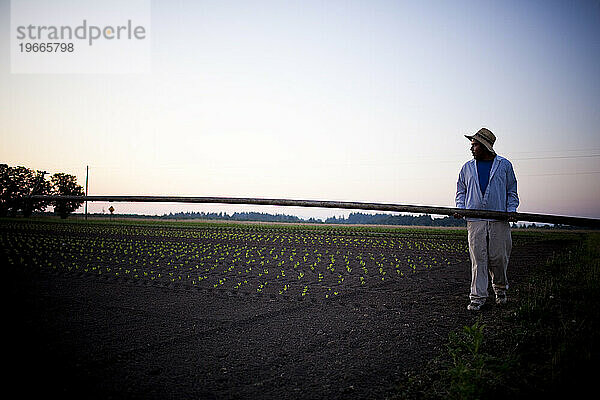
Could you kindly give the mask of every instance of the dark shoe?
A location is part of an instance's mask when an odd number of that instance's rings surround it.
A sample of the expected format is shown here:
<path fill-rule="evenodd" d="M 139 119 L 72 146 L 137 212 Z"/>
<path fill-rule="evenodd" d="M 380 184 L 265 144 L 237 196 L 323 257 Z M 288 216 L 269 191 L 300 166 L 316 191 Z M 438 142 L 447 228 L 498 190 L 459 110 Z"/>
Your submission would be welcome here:
<path fill-rule="evenodd" d="M 498 292 L 500 293 L 496 293 L 496 304 L 501 305 L 503 305 L 507 303 L 507 297 L 505 292 Z"/>

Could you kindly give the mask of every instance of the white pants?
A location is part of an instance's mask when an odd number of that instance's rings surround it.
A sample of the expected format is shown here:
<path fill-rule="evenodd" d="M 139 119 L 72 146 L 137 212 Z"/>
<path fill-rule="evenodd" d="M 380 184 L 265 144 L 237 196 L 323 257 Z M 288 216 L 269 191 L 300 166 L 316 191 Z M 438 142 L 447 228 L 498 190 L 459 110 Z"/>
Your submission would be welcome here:
<path fill-rule="evenodd" d="M 472 276 L 470 297 L 471 301 L 482 304 L 485 303 L 488 296 L 488 273 L 492 279 L 492 287 L 495 293 L 500 293 L 504 292 L 508 289 L 507 272 L 507 268 L 512 247 L 512 242 L 510 226 L 508 222 L 500 221 L 467 221 L 468 240 L 472 269 Z"/>

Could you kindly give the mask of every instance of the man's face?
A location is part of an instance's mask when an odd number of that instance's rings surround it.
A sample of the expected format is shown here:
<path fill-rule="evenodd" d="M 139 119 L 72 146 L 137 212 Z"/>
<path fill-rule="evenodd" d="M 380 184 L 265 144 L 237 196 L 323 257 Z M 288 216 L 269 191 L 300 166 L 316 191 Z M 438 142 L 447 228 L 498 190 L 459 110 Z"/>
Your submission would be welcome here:
<path fill-rule="evenodd" d="M 481 143 L 474 139 L 471 139 L 471 148 L 470 148 L 474 158 L 477 160 L 480 160 L 484 158 L 487 154 L 487 150 Z"/>

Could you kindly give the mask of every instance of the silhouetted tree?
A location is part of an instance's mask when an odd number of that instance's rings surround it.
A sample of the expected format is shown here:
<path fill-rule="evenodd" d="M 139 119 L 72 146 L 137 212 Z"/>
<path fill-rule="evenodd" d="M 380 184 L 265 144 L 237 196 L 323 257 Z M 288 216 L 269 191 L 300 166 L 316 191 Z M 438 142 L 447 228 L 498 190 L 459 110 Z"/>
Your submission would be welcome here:
<path fill-rule="evenodd" d="M 83 196 L 85 192 L 81 186 L 77 184 L 75 176 L 63 173 L 56 173 L 51 177 L 52 187 L 52 195 L 69 196 Z M 80 207 L 84 202 L 83 200 L 69 201 L 63 201 L 57 200 L 53 202 L 55 212 L 63 219 L 67 219 L 68 215 Z"/>
<path fill-rule="evenodd" d="M 16 167 L 11 167 L 6 164 L 0 164 L 0 216 L 5 216 L 9 214 L 16 215 L 19 210 L 23 210 L 23 214 L 26 218 L 31 215 L 33 211 L 43 211 L 49 204 L 47 201 L 33 200 L 28 200 L 28 196 L 36 194 L 50 194 L 50 183 L 44 179 L 44 172 L 38 171 L 34 171 L 28 168 L 20 166 Z"/>
<path fill-rule="evenodd" d="M 31 189 L 29 194 L 34 195 L 47 195 L 51 194 L 51 182 L 45 179 L 45 172 L 37 170 L 28 183 Z M 35 211 L 44 211 L 51 202 L 44 200 L 28 200 L 26 198 L 22 207 L 24 217 L 28 217 Z"/>
<path fill-rule="evenodd" d="M 12 181 L 10 175 L 10 167 L 6 164 L 0 164 L 0 217 L 7 215 L 14 195 L 13 194 Z"/>

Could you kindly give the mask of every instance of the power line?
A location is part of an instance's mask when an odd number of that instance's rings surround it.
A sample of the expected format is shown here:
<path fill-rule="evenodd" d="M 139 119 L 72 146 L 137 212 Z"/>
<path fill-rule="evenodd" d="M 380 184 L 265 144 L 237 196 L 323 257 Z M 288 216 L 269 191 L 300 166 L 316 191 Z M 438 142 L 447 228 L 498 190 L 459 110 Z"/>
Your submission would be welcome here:
<path fill-rule="evenodd" d="M 559 173 L 539 174 L 519 174 L 519 176 L 527 177 L 546 176 L 559 176 L 580 175 L 587 175 L 600 174 L 600 171 L 594 171 L 590 172 L 583 172 L 563 173 Z"/>
<path fill-rule="evenodd" d="M 590 155 L 568 156 L 558 156 L 538 157 L 516 158 L 512 158 L 512 159 L 517 161 L 530 160 L 536 160 L 557 159 L 570 159 L 585 158 L 589 158 L 600 157 L 600 154 L 595 154 L 594 155 Z"/>

